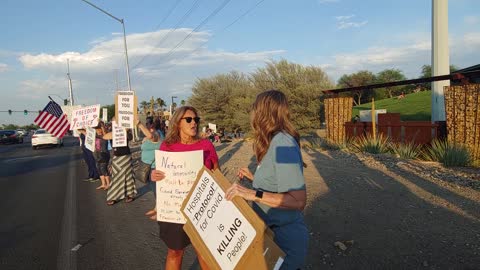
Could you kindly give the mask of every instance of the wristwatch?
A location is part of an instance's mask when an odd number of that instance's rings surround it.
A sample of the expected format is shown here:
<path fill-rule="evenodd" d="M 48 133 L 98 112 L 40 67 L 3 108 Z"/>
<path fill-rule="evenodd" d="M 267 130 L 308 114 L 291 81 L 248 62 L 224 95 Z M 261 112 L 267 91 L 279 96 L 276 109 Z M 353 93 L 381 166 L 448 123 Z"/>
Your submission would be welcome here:
<path fill-rule="evenodd" d="M 256 190 L 255 196 L 256 200 L 256 201 L 260 201 L 263 197 L 263 194 L 264 192 L 260 190 Z"/>

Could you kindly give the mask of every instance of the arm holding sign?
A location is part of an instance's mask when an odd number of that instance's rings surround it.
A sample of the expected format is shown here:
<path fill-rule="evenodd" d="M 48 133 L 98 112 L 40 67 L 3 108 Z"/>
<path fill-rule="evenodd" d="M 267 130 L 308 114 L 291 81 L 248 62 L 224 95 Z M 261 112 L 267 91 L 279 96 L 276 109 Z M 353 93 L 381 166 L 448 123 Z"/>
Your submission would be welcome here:
<path fill-rule="evenodd" d="M 226 192 L 226 200 L 232 200 L 236 196 L 242 197 L 246 200 L 259 202 L 274 208 L 290 209 L 303 211 L 306 205 L 306 190 L 301 190 L 291 191 L 283 193 L 279 193 L 263 192 L 262 198 L 256 197 L 257 191 L 250 189 L 244 187 L 238 184 L 233 184 Z"/>

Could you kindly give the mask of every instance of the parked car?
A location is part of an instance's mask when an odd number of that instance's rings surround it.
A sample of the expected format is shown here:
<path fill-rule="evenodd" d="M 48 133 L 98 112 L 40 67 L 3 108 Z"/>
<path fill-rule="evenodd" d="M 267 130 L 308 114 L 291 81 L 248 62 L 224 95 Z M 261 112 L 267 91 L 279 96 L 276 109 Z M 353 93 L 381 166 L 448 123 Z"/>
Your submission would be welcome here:
<path fill-rule="evenodd" d="M 60 139 L 49 133 L 47 130 L 43 129 L 39 129 L 35 131 L 35 132 L 32 136 L 31 143 L 32 141 L 32 149 L 36 150 L 38 146 L 47 145 L 54 145 L 59 146 L 57 147 L 63 146 L 63 139 Z"/>
<path fill-rule="evenodd" d="M 23 143 L 23 136 L 15 130 L 0 130 L 0 143 Z"/>
<path fill-rule="evenodd" d="M 17 129 L 16 131 L 23 136 L 27 136 L 28 134 L 28 132 L 23 129 Z"/>

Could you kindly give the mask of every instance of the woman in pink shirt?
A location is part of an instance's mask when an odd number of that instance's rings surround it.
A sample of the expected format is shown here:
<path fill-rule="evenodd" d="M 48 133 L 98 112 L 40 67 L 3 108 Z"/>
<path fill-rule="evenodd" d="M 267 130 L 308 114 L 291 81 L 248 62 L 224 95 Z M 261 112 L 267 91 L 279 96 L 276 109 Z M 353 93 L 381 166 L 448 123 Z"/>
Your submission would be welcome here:
<path fill-rule="evenodd" d="M 212 142 L 207 139 L 200 138 L 199 125 L 200 119 L 197 111 L 194 107 L 188 106 L 184 106 L 177 109 L 170 120 L 170 125 L 165 139 L 160 146 L 160 150 L 172 152 L 183 152 L 188 151 L 203 150 L 203 160 L 204 164 L 208 169 L 213 170 L 219 169 L 218 160 L 218 156 Z M 165 270 L 177 270 L 181 269 L 182 260 L 185 248 L 190 244 L 190 239 L 183 230 L 183 224 L 164 222 L 159 221 L 160 233 L 160 238 L 164 241 L 168 248 Z M 152 181 L 162 181 L 165 177 L 164 172 L 157 170 L 152 170 L 151 177 Z M 197 251 L 197 256 L 202 269 L 208 269 L 206 262 Z"/>

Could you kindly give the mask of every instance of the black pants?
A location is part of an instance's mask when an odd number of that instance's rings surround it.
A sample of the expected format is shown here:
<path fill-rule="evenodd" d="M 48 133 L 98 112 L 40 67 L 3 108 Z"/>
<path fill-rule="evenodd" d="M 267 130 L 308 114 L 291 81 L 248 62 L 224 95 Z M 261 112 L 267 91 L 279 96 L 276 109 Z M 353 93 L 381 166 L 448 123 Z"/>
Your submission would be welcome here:
<path fill-rule="evenodd" d="M 87 165 L 88 169 L 88 178 L 100 179 L 99 174 L 97 170 L 96 163 L 96 162 L 94 158 L 93 153 L 89 150 L 85 148 L 82 148 L 83 152 L 83 157 Z"/>

